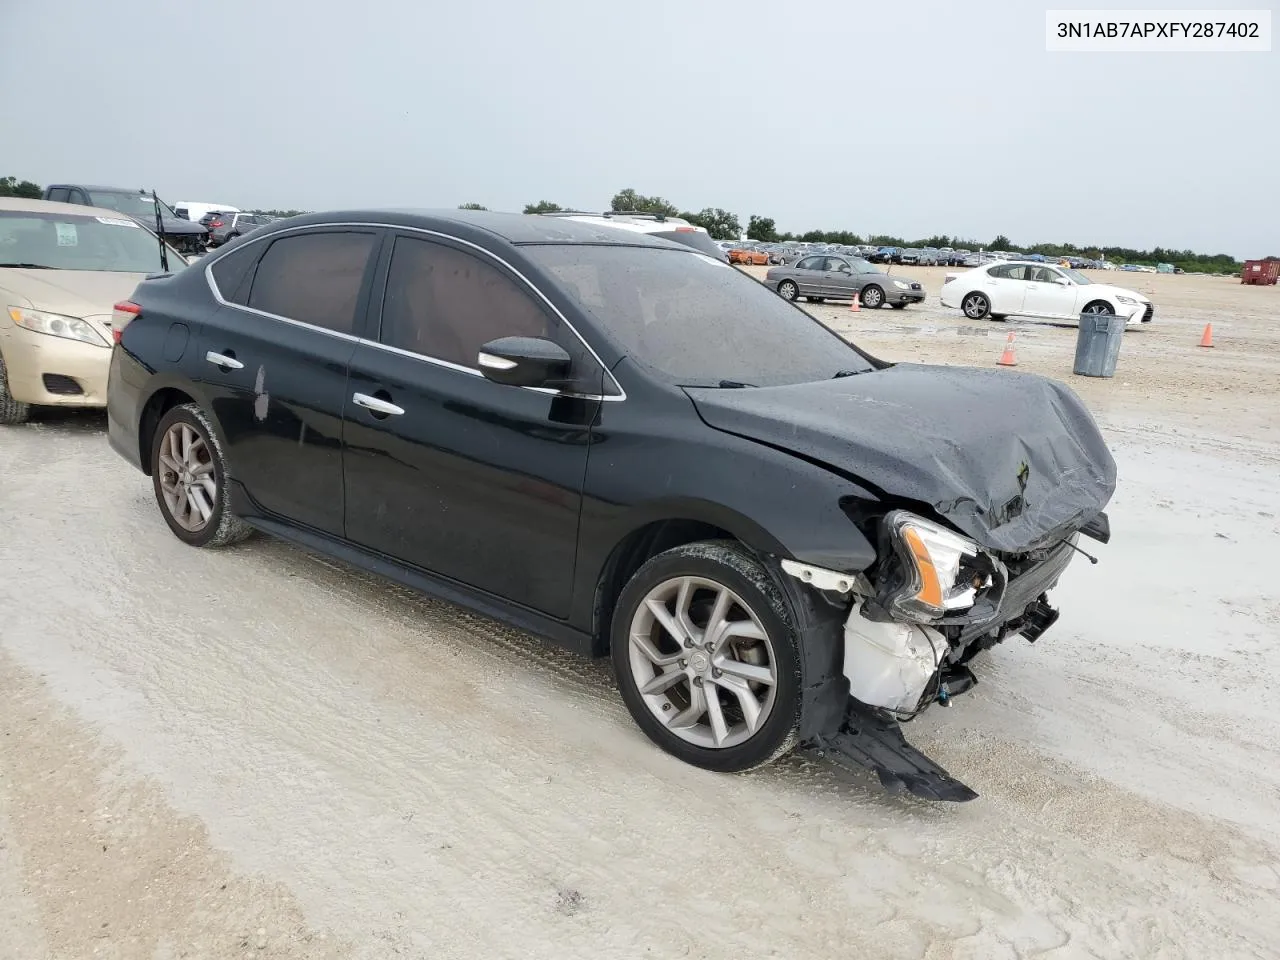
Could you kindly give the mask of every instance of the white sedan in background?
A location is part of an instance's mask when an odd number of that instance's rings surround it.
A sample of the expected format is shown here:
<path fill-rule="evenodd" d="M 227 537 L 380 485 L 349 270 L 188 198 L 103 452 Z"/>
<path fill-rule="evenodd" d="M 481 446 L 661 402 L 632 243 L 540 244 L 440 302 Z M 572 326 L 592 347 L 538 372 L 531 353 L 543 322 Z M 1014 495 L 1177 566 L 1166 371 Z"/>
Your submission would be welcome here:
<path fill-rule="evenodd" d="M 1013 261 L 986 265 L 959 273 L 947 273 L 940 298 L 944 306 L 961 309 L 969 320 L 984 319 L 1003 320 L 1012 315 L 1075 321 L 1084 313 L 1125 316 L 1129 325 L 1151 322 L 1155 310 L 1149 299 L 1140 293 L 1113 285 L 1094 282 L 1076 270 L 1042 263 Z"/>

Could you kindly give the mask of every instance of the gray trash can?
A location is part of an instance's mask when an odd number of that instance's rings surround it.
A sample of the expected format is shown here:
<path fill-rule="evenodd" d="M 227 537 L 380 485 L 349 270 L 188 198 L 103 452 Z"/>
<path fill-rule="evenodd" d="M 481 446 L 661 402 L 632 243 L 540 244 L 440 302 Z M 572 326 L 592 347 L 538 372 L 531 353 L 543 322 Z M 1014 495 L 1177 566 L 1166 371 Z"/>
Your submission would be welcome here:
<path fill-rule="evenodd" d="M 1073 373 L 1077 375 L 1108 378 L 1113 377 L 1116 369 L 1123 333 L 1128 319 L 1124 316 L 1086 313 L 1080 315 Z"/>

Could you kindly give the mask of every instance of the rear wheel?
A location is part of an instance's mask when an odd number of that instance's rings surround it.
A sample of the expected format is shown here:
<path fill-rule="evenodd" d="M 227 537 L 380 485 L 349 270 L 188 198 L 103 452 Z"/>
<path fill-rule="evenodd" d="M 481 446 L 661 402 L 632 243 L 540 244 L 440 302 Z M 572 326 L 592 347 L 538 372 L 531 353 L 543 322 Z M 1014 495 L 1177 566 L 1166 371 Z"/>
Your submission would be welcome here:
<path fill-rule="evenodd" d="M 227 467 L 212 425 L 197 404 L 184 404 L 170 410 L 159 422 L 152 445 L 151 470 L 155 495 L 160 510 L 172 532 L 185 543 L 199 547 L 216 547 L 238 542 L 252 533 L 252 528 L 230 511 Z"/>
<path fill-rule="evenodd" d="M 907 306 L 907 302 L 898 302 L 890 304 L 892 308 L 898 310 L 902 310 Z"/>
<path fill-rule="evenodd" d="M 885 295 L 883 289 L 877 285 L 871 284 L 863 288 L 860 293 L 860 298 L 861 306 L 871 309 L 876 309 L 883 305 L 885 299 Z"/>
<path fill-rule="evenodd" d="M 1002 322 L 1007 320 L 1007 316 L 1002 314 L 991 314 L 989 318 L 990 320 L 995 321 Z"/>
<path fill-rule="evenodd" d="M 730 541 L 708 541 L 673 548 L 648 560 L 635 574 L 619 596 L 611 633 L 611 652 L 623 700 L 640 728 L 662 749 L 691 764 L 720 772 L 737 772 L 763 765 L 787 753 L 795 744 L 801 717 L 802 666 L 788 602 L 758 561 L 740 544 Z"/>
<path fill-rule="evenodd" d="M 990 313 L 990 301 L 985 294 L 976 291 L 968 294 L 963 298 L 961 305 L 965 316 L 972 320 L 982 319 Z"/>
<path fill-rule="evenodd" d="M 30 404 L 15 399 L 8 393 L 7 376 L 7 371 L 2 357 L 0 357 L 0 424 L 19 424 L 24 422 L 30 417 Z"/>

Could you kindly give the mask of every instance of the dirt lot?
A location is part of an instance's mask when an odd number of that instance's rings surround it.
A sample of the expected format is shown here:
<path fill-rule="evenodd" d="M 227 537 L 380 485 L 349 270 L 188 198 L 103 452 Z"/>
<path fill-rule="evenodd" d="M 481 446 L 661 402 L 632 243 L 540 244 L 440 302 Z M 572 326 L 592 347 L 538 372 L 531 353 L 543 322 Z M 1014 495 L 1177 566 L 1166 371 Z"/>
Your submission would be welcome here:
<path fill-rule="evenodd" d="M 788 958 L 1280 958 L 1280 589 L 1275 580 L 1280 508 L 1280 290 L 1199 277 L 1124 276 L 1156 301 L 1156 323 L 1126 337 L 1115 380 L 1072 378 L 1073 330 L 1026 323 L 973 325 L 936 304 L 942 269 L 894 270 L 924 278 L 933 302 L 901 312 L 814 308 L 843 333 L 887 359 L 992 365 L 1014 329 L 1020 368 L 1068 379 L 1098 413 L 1121 465 L 1111 544 L 1071 568 L 1057 593 L 1063 619 L 1035 646 L 1014 642 L 982 658 L 975 692 L 913 723 L 912 738 L 980 792 L 979 801 L 952 807 L 894 798 L 802 756 L 748 777 L 716 776 L 684 766 L 648 745 L 617 700 L 608 672 L 480 619 L 261 537 L 222 553 L 184 548 L 159 520 L 147 482 L 108 450 L 100 416 L 60 416 L 0 433 L 0 960 L 115 958 L 783 957 Z M 1214 323 L 1215 348 L 1196 347 L 1205 322 Z"/>

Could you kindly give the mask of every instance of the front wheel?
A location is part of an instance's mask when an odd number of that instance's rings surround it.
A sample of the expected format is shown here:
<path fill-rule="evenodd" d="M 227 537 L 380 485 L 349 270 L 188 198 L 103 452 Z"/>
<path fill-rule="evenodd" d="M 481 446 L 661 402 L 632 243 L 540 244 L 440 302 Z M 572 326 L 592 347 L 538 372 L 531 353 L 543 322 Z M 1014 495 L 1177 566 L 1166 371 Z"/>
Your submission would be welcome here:
<path fill-rule="evenodd" d="M 28 420 L 30 413 L 30 404 L 14 399 L 8 391 L 7 380 L 7 371 L 2 357 L 0 357 L 0 425 L 11 425 L 23 423 Z"/>
<path fill-rule="evenodd" d="M 787 601 L 763 567 L 744 547 L 734 541 L 708 541 L 673 548 L 648 560 L 624 587 L 615 611 L 611 633 L 611 653 L 623 699 L 638 726 L 663 750 L 693 765 L 720 772 L 742 772 L 784 756 L 795 744 L 801 718 L 802 663 Z"/>
<path fill-rule="evenodd" d="M 861 306 L 870 309 L 876 309 L 883 305 L 885 299 L 885 295 L 883 289 L 877 285 L 872 284 L 865 287 L 861 290 L 860 295 Z"/>
<path fill-rule="evenodd" d="M 193 403 L 174 407 L 159 422 L 152 445 L 151 468 L 154 491 L 159 508 L 172 532 L 185 543 L 199 547 L 216 547 L 234 543 L 248 536 L 253 530 L 230 511 L 228 475 L 225 462 L 212 425 L 198 405 Z"/>
<path fill-rule="evenodd" d="M 777 290 L 780 296 L 789 301 L 795 301 L 799 294 L 797 285 L 794 281 L 788 280 L 784 280 L 778 286 Z"/>
<path fill-rule="evenodd" d="M 982 319 L 990 313 L 990 301 L 987 296 L 979 292 L 972 292 L 963 298 L 961 306 L 966 317 L 972 320 Z"/>
<path fill-rule="evenodd" d="M 1097 301 L 1087 304 L 1081 313 L 1093 315 L 1103 315 L 1107 316 L 1116 315 L 1113 308 L 1107 301 Z"/>

